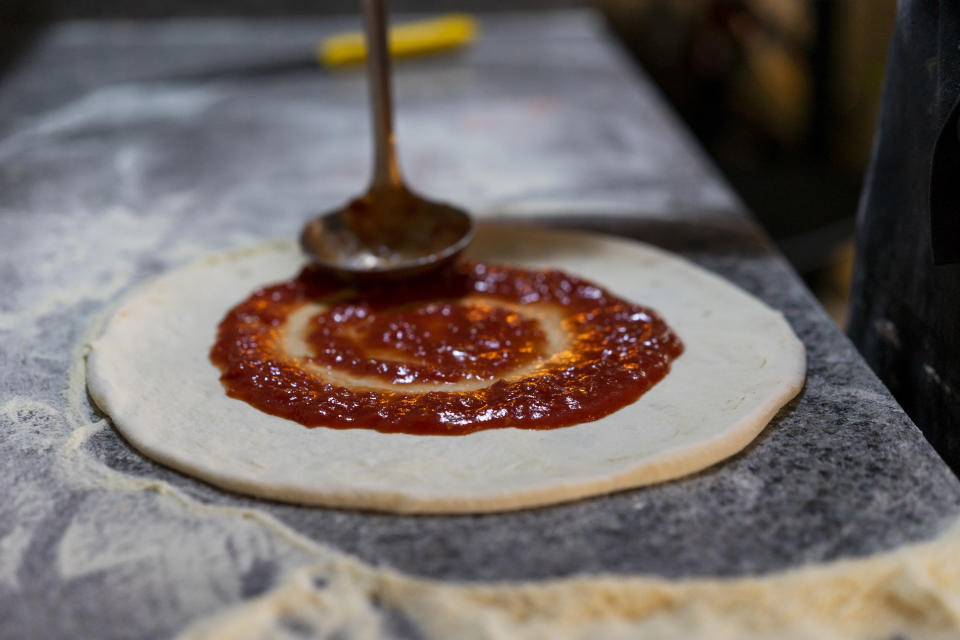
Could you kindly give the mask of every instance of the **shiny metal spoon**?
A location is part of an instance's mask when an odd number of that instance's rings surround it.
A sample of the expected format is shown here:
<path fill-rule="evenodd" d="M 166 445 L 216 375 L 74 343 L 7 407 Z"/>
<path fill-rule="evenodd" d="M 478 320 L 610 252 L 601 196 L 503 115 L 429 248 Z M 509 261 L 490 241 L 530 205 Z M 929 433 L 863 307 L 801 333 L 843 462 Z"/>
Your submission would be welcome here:
<path fill-rule="evenodd" d="M 396 156 L 392 112 L 389 51 L 387 47 L 386 0 L 363 0 L 367 49 L 367 68 L 374 139 L 374 157 L 372 183 L 367 192 L 340 209 L 319 215 L 306 224 L 301 235 L 301 245 L 315 263 L 349 279 L 377 280 L 405 278 L 425 273 L 454 260 L 473 239 L 473 221 L 465 211 L 452 206 L 423 199 L 408 189 L 403 182 Z"/>

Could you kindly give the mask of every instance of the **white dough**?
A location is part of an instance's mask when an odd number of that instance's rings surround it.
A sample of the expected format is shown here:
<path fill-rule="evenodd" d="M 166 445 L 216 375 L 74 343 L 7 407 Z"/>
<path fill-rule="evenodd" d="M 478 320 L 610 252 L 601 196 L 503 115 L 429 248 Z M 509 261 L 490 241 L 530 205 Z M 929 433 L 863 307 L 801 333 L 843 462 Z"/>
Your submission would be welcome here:
<path fill-rule="evenodd" d="M 698 471 L 743 449 L 802 386 L 805 370 L 805 350 L 781 315 L 727 282 L 667 252 L 637 242 L 600 235 L 497 225 L 481 225 L 468 257 L 522 266 L 559 268 L 599 284 L 619 296 L 658 311 L 686 345 L 666 377 L 634 403 L 595 422 L 550 430 L 493 429 L 462 436 L 415 436 L 362 429 L 312 429 L 260 411 L 226 395 L 208 355 L 223 315 L 258 286 L 290 278 L 298 272 L 305 260 L 293 243 L 276 243 L 210 257 L 162 275 L 126 296 L 118 305 L 87 358 L 88 389 L 127 440 L 147 456 L 218 486 L 258 496 L 299 503 L 404 512 L 443 513 L 496 511 L 546 504 L 657 482 Z"/>

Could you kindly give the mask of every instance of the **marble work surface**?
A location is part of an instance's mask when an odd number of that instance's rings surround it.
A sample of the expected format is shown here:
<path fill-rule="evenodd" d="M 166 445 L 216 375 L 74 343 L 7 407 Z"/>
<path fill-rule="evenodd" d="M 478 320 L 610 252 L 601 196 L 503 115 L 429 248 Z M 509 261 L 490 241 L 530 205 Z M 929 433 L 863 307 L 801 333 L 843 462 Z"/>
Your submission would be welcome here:
<path fill-rule="evenodd" d="M 86 329 L 108 302 L 151 275 L 212 251 L 295 235 L 308 213 L 335 206 L 365 186 L 369 157 L 364 78 L 355 71 L 326 72 L 310 64 L 311 46 L 325 34 L 357 22 L 342 20 L 68 23 L 46 33 L 0 84 L 0 558 L 0 638 L 93 637 L 167 637 L 192 621 L 263 592 L 310 558 L 309 539 L 373 563 L 444 580 L 534 580 L 588 573 L 712 576 L 743 575 L 883 550 L 934 536 L 960 513 L 958 482 L 750 219 L 644 77 L 636 72 L 589 13 L 487 17 L 481 43 L 461 54 L 405 63 L 396 72 L 401 157 L 411 183 L 427 194 L 460 202 L 480 215 L 629 235 L 682 254 L 782 310 L 809 350 L 806 388 L 744 453 L 694 476 L 662 485 L 548 508 L 476 517 L 403 517 L 282 505 L 225 493 L 154 464 L 131 449 L 88 403 L 77 361 Z"/>

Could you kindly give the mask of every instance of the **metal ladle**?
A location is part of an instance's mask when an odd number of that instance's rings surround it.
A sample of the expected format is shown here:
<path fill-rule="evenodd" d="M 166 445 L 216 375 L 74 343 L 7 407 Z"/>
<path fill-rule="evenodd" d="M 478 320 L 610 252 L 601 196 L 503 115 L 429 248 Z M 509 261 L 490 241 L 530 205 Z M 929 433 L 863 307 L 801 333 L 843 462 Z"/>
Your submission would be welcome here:
<path fill-rule="evenodd" d="M 424 273 L 448 263 L 457 257 L 470 242 L 473 235 L 473 221 L 465 211 L 446 204 L 429 201 L 415 194 L 404 185 L 395 153 L 387 30 L 386 0 L 363 0 L 367 49 L 367 64 L 374 143 L 373 179 L 367 192 L 340 209 L 322 214 L 306 223 L 301 236 L 301 245 L 315 263 L 349 279 L 373 280 L 406 278 Z"/>

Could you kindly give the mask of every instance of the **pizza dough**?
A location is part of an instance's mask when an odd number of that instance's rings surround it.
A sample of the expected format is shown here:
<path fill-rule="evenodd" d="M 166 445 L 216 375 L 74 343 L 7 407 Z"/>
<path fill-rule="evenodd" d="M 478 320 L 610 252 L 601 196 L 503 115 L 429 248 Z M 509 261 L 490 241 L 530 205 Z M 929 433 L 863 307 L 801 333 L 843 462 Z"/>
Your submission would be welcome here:
<path fill-rule="evenodd" d="M 600 235 L 499 225 L 481 225 L 467 257 L 534 268 L 559 268 L 597 283 L 615 294 L 658 311 L 684 342 L 685 350 L 664 379 L 634 403 L 597 421 L 553 430 L 494 429 L 463 436 L 419 436 L 381 433 L 365 429 L 312 429 L 265 413 L 226 395 L 208 355 L 224 313 L 258 286 L 290 278 L 305 262 L 294 243 L 276 243 L 209 257 L 158 277 L 121 300 L 87 358 L 88 390 L 125 438 L 148 457 L 218 486 L 262 497 L 307 504 L 404 512 L 462 513 L 513 509 L 557 502 L 657 482 L 698 471 L 743 449 L 802 386 L 806 364 L 803 347 L 781 315 L 727 282 L 669 253 L 637 242 Z"/>
<path fill-rule="evenodd" d="M 321 638 L 339 636 L 387 640 L 398 636 L 392 620 L 405 620 L 403 637 L 430 639 L 486 640 L 493 637 L 514 640 L 637 640 L 855 640 L 909 638 L 915 640 L 956 640 L 960 635 L 960 564 L 953 559 L 960 555 L 960 522 L 955 522 L 937 539 L 869 556 L 816 564 L 759 576 L 671 579 L 654 576 L 577 576 L 526 583 L 452 583 L 403 575 L 383 566 L 371 567 L 346 556 L 293 571 L 274 590 L 189 625 L 178 640 L 257 640 L 294 637 L 288 630 L 295 627 L 302 637 Z"/>

